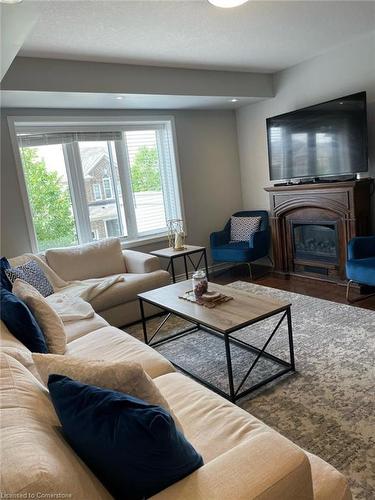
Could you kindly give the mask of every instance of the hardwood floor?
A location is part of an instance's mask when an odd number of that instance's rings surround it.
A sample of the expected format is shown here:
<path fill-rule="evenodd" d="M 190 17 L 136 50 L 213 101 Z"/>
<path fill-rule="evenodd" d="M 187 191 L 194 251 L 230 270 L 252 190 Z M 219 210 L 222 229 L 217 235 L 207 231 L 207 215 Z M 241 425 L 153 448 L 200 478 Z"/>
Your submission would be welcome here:
<path fill-rule="evenodd" d="M 346 297 L 346 287 L 321 281 L 297 277 L 291 277 L 286 279 L 278 275 L 267 272 L 266 268 L 262 266 L 252 265 L 253 273 L 253 280 L 250 279 L 247 266 L 238 266 L 226 271 L 221 271 L 211 276 L 211 281 L 221 284 L 227 284 L 238 280 L 250 282 L 266 286 L 332 301 L 347 304 Z M 360 301 L 350 305 L 371 310 L 375 310 L 375 296 Z M 359 294 L 353 289 L 352 298 L 359 297 Z"/>

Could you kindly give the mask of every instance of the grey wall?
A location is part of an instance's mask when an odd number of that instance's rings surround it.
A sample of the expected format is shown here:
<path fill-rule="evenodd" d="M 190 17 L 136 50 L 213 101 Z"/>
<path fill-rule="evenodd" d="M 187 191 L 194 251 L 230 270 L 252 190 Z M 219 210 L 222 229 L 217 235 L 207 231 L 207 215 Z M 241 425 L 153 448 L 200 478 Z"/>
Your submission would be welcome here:
<path fill-rule="evenodd" d="M 186 69 L 120 64 L 24 57 L 16 57 L 2 81 L 2 90 L 19 90 L 61 92 L 89 92 L 143 94 L 220 96 L 253 97 L 273 97 L 272 76 L 268 74 L 242 72 Z"/>
<path fill-rule="evenodd" d="M 241 108 L 237 112 L 238 131 L 242 190 L 245 209 L 269 209 L 268 195 L 263 188 L 270 184 L 268 170 L 267 142 L 265 118 L 363 90 L 367 91 L 368 107 L 369 142 L 370 167 L 369 174 L 375 177 L 375 34 L 358 39 L 355 43 L 345 45 L 330 51 L 318 57 L 295 66 L 274 75 L 274 91 L 276 97 L 265 101 Z"/>
<path fill-rule="evenodd" d="M 133 110 L 127 113 L 122 111 L 27 109 L 3 109 L 1 119 L 1 181 L 1 253 L 9 258 L 31 250 L 12 148 L 8 129 L 7 116 L 25 115 L 42 116 L 60 115 L 73 116 L 123 116 L 141 114 L 153 114 L 174 115 L 175 119 L 185 212 L 188 228 L 188 243 L 208 246 L 209 232 L 221 228 L 230 214 L 242 207 L 239 164 L 235 115 L 233 111 L 147 111 L 137 112 Z M 165 246 L 165 242 L 138 248 L 144 250 Z"/>

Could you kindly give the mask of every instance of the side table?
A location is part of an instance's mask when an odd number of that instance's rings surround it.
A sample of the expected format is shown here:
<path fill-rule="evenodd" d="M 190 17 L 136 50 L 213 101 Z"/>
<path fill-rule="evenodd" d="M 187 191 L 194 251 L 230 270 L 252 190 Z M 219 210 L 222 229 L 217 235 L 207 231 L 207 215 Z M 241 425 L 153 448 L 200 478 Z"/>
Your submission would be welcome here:
<path fill-rule="evenodd" d="M 185 248 L 182 250 L 175 250 L 170 247 L 158 250 L 152 251 L 149 253 L 159 257 L 168 259 L 169 261 L 167 268 L 168 272 L 170 269 L 172 274 L 173 283 L 176 283 L 176 277 L 175 273 L 174 260 L 177 258 L 182 257 L 184 261 L 185 273 L 186 279 L 189 279 L 188 260 L 191 264 L 195 272 L 198 268 L 203 258 L 207 277 L 209 280 L 208 266 L 207 261 L 206 248 L 201 246 L 185 245 Z M 195 264 L 191 257 L 192 254 L 200 254 L 199 261 Z"/>

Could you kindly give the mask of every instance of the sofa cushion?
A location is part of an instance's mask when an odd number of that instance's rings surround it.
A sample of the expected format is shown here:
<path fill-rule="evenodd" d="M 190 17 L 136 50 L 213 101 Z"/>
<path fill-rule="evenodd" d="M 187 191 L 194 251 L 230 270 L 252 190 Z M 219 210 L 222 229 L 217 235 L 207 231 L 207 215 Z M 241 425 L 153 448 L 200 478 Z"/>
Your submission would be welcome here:
<path fill-rule="evenodd" d="M 164 409 L 126 394 L 81 383 L 59 375 L 50 375 L 48 385 L 51 397 L 66 437 L 78 454 L 105 485 L 115 498 L 126 498 L 130 500 L 138 500 L 149 497 L 186 476 L 202 465 L 202 458 L 178 430 L 170 414 Z"/>
<path fill-rule="evenodd" d="M 177 418 L 173 413 L 168 403 L 152 380 L 145 372 L 139 363 L 124 361 L 113 361 L 91 360 L 83 359 L 78 357 L 43 354 L 34 354 L 32 357 L 43 383 L 47 386 L 49 375 L 54 374 L 58 374 L 63 375 L 80 382 L 101 387 L 128 394 L 146 401 L 151 404 L 160 406 L 166 409 L 172 416 L 178 428 L 182 431 L 182 428 Z"/>
<path fill-rule="evenodd" d="M 105 310 L 124 303 L 132 301 L 137 299 L 137 294 L 143 292 L 170 284 L 170 276 L 168 272 L 160 270 L 149 273 L 141 274 L 124 274 L 124 280 L 116 283 L 97 296 L 90 302 L 93 308 L 98 312 Z M 124 324 L 126 324 L 126 318 L 124 318 Z"/>
<path fill-rule="evenodd" d="M 107 321 L 96 313 L 92 318 L 84 319 L 77 321 L 72 321 L 64 322 L 64 328 L 67 340 L 67 342 L 70 342 L 85 335 L 105 326 L 109 326 Z"/>
<path fill-rule="evenodd" d="M 42 328 L 48 349 L 48 352 L 55 354 L 64 354 L 66 345 L 66 337 L 64 327 L 62 321 L 56 312 L 51 307 L 43 296 L 31 285 L 20 279 L 16 279 L 13 286 L 13 291 L 21 300 L 25 302 L 32 312 L 39 325 Z"/>
<path fill-rule="evenodd" d="M 196 449 L 200 451 L 206 464 L 219 458 L 247 441 L 262 437 L 265 433 L 269 433 L 269 442 L 275 436 L 275 447 L 277 443 L 278 434 L 266 425 L 245 411 L 213 392 L 181 374 L 177 373 L 170 373 L 157 378 L 154 381 L 171 406 L 181 422 L 186 436 Z M 330 465 L 314 455 L 305 452 L 309 460 L 311 466 L 314 496 L 314 500 L 330 500 L 334 498 L 338 500 L 351 500 L 351 495 L 345 477 Z M 202 432 L 202 422 L 204 422 L 204 432 Z M 162 493 L 156 497 L 162 499 Z M 172 498 L 166 494 L 166 499 Z M 271 495 L 263 498 L 273 498 Z M 264 455 L 262 460 L 267 460 Z"/>
<path fill-rule="evenodd" d="M 14 294 L 5 288 L 1 288 L 1 297 L 0 310 L 1 318 L 11 333 L 31 351 L 36 352 L 44 353 L 48 352 L 46 341 L 42 330 L 30 310 L 24 302 Z"/>
<path fill-rule="evenodd" d="M 185 434 L 194 447 L 200 451 L 206 463 L 224 453 L 248 439 L 269 429 L 266 425 L 237 406 L 189 378 L 179 373 L 171 373 L 154 379 L 155 383 L 167 400 L 181 422 Z M 202 432 L 202 422 L 204 422 L 204 432 Z"/>
<path fill-rule="evenodd" d="M 1 434 L 0 438 L 2 451 L 1 472 L 1 491 L 10 495 L 24 495 L 28 498 L 46 498 L 53 493 L 65 493 L 72 499 L 89 498 L 95 500 L 108 500 L 112 498 L 99 481 L 79 458 L 62 437 L 58 427 L 59 423 L 47 391 L 18 361 L 4 354 L 0 354 L 1 398 Z"/>
<path fill-rule="evenodd" d="M 120 240 L 116 238 L 109 238 L 102 241 L 79 246 L 57 249 L 51 249 L 46 251 L 46 259 L 49 266 L 63 279 L 67 281 L 74 280 L 83 280 L 93 278 L 99 278 L 111 275 L 125 273 L 126 271 L 124 260 L 122 253 Z"/>
<path fill-rule="evenodd" d="M 132 361 L 140 363 L 148 375 L 152 378 L 171 372 L 175 371 L 171 363 L 154 349 L 148 346 L 126 333 L 114 327 L 108 326 L 97 330 L 73 341 L 67 344 L 66 355 L 78 356 L 87 359 L 100 359 L 114 361 Z"/>

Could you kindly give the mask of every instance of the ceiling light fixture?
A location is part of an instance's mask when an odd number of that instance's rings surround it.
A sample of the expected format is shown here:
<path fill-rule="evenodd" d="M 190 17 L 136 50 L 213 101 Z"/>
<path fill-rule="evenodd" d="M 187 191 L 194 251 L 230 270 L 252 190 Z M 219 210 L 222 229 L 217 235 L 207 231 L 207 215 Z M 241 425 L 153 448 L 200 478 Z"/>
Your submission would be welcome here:
<path fill-rule="evenodd" d="M 226 8 L 231 8 L 239 6 L 247 2 L 249 0 L 208 0 L 211 4 L 217 7 Z"/>
<path fill-rule="evenodd" d="M 116 99 L 118 100 L 122 100 L 123 98 L 123 96 L 117 96 Z"/>
<path fill-rule="evenodd" d="M 240 99 L 235 98 L 234 98 L 229 101 L 233 103 L 240 101 L 238 100 Z"/>
<path fill-rule="evenodd" d="M 24 0 L 0 0 L 0 3 L 5 4 L 17 4 L 22 2 Z"/>

